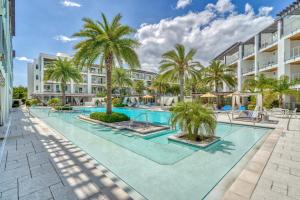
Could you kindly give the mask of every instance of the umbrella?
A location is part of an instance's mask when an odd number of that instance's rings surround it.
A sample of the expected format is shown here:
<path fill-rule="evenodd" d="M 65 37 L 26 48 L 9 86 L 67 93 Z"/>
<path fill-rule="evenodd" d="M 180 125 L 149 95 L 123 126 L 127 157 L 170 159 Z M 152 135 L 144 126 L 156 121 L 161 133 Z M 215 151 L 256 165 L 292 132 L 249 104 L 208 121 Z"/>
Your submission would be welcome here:
<path fill-rule="evenodd" d="M 144 96 L 143 97 L 143 98 L 148 99 L 150 99 L 154 97 L 150 95 L 146 95 Z"/>
<path fill-rule="evenodd" d="M 213 94 L 208 92 L 208 93 L 205 94 L 199 97 L 203 98 L 216 98 L 217 96 Z"/>

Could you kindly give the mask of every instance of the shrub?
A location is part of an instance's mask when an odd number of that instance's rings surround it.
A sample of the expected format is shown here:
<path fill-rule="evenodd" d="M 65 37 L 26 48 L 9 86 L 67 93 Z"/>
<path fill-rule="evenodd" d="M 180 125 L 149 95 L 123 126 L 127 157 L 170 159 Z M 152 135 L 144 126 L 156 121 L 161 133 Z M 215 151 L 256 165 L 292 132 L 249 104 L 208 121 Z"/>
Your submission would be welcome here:
<path fill-rule="evenodd" d="M 112 100 L 112 104 L 115 106 L 117 104 L 121 104 L 121 99 L 119 98 L 115 98 Z"/>
<path fill-rule="evenodd" d="M 126 105 L 127 104 L 118 103 L 120 104 L 115 104 L 112 106 L 117 107 L 125 107 Z"/>
<path fill-rule="evenodd" d="M 48 105 L 52 106 L 56 106 L 60 104 L 61 104 L 61 102 L 59 98 L 53 98 L 48 101 Z"/>
<path fill-rule="evenodd" d="M 29 99 L 25 101 L 25 105 L 28 107 L 32 106 L 31 105 L 31 99 L 30 101 Z"/>
<path fill-rule="evenodd" d="M 54 109 L 57 110 L 61 110 L 65 111 L 69 110 L 73 110 L 73 107 L 69 106 L 54 106 Z"/>
<path fill-rule="evenodd" d="M 116 122 L 127 121 L 131 119 L 126 115 L 121 113 L 115 113 L 115 112 L 110 115 L 106 114 L 107 113 L 97 112 L 93 112 L 95 113 L 91 113 L 90 116 L 91 119 L 98 120 L 103 122 L 110 123 Z"/>
<path fill-rule="evenodd" d="M 39 101 L 38 99 L 31 99 L 30 102 L 31 100 L 31 105 L 36 105 L 40 102 Z"/>

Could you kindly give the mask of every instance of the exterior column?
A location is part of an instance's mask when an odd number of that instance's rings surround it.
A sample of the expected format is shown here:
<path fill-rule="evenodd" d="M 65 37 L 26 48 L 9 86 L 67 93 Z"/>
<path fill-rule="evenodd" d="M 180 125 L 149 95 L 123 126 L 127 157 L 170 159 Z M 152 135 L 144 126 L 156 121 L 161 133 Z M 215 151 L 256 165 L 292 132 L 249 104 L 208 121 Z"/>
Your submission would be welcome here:
<path fill-rule="evenodd" d="M 258 75 L 259 71 L 259 45 L 260 47 L 259 43 L 259 40 L 260 34 L 256 34 L 258 35 L 255 35 L 254 50 L 255 59 L 254 63 L 254 67 L 255 77 Z"/>
<path fill-rule="evenodd" d="M 280 19 L 278 22 L 278 74 L 278 78 L 282 75 L 286 74 L 285 60 L 285 56 L 288 56 L 289 56 L 290 52 L 290 42 L 287 38 L 287 40 L 283 39 L 282 35 L 280 34 L 283 32 L 282 27 L 282 22 Z M 286 55 L 285 54 L 286 52 Z"/>
<path fill-rule="evenodd" d="M 238 89 L 237 87 L 238 91 L 240 91 L 242 90 L 242 61 L 243 57 L 242 59 L 243 55 L 243 45 L 240 45 L 239 48 L 239 58 L 237 68 L 237 73 Z"/>

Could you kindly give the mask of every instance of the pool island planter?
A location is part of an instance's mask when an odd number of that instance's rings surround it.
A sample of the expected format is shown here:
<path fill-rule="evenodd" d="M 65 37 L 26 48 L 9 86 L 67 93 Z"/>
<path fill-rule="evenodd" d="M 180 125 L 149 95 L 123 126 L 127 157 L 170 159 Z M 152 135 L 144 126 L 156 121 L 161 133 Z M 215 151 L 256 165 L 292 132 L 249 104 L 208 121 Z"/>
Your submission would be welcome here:
<path fill-rule="evenodd" d="M 199 148 L 206 148 L 220 141 L 221 138 L 219 137 L 214 137 L 214 139 L 212 141 L 208 142 L 204 141 L 203 143 L 203 141 L 201 142 L 193 141 L 182 138 L 183 135 L 184 137 L 184 134 L 175 134 L 168 137 L 169 142 L 170 141 L 184 144 L 192 146 Z"/>
<path fill-rule="evenodd" d="M 142 122 L 131 121 L 127 121 L 110 123 L 104 122 L 98 120 L 92 119 L 88 116 L 83 115 L 79 115 L 78 118 L 81 120 L 88 122 L 99 124 L 113 128 L 120 130 L 127 130 L 135 132 L 135 135 L 137 135 L 141 137 L 148 137 L 155 134 L 160 131 L 169 129 L 169 127 L 167 126 L 154 125 L 150 123 L 149 123 L 147 127 L 129 127 L 128 125 L 129 123 L 138 124 L 146 124 Z"/>

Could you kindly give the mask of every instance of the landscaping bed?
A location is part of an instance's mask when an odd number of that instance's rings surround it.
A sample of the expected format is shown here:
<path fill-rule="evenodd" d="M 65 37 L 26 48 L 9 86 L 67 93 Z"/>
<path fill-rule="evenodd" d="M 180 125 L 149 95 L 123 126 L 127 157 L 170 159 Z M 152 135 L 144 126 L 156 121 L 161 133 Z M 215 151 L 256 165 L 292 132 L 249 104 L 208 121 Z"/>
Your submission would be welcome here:
<path fill-rule="evenodd" d="M 168 137 L 169 140 L 172 141 L 186 144 L 197 147 L 201 148 L 205 148 L 219 141 L 220 141 L 220 137 L 212 136 L 214 137 L 206 137 L 202 140 L 191 140 L 189 139 L 187 134 L 176 134 Z"/>

